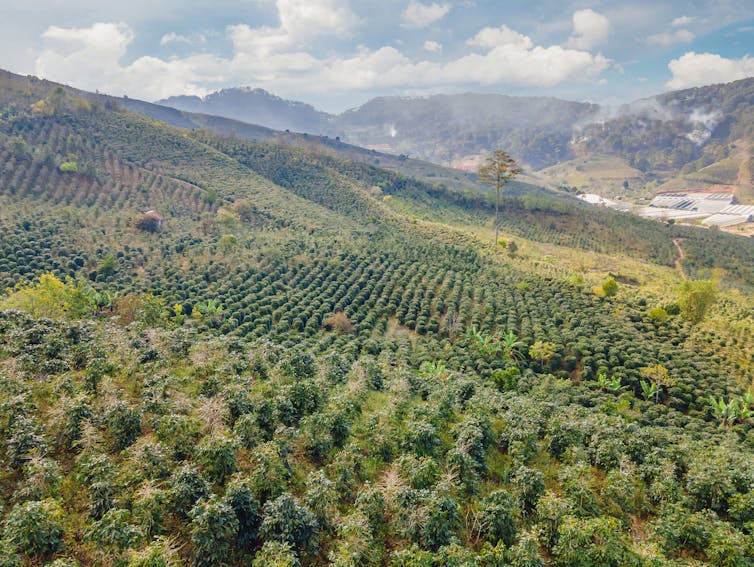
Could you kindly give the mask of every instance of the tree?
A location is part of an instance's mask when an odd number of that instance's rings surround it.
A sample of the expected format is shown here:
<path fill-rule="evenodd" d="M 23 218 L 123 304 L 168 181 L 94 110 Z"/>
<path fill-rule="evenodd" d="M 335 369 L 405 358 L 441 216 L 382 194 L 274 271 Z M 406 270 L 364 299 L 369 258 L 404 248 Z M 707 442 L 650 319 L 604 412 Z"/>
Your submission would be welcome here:
<path fill-rule="evenodd" d="M 619 287 L 617 283 L 613 278 L 610 278 L 604 282 L 602 286 L 602 290 L 606 297 L 612 297 L 616 295 Z"/>
<path fill-rule="evenodd" d="M 495 244 L 497 245 L 499 234 L 499 205 L 501 193 L 507 183 L 518 175 L 522 171 L 513 158 L 510 157 L 506 151 L 497 149 L 493 151 L 491 155 L 487 158 L 486 163 L 478 170 L 478 182 L 489 186 L 494 187 L 496 195 L 495 206 Z"/>
<path fill-rule="evenodd" d="M 718 293 L 718 287 L 717 282 L 713 279 L 706 280 L 687 280 L 682 283 L 679 289 L 679 304 L 683 317 L 690 321 L 693 325 L 702 321 L 710 307 L 715 303 Z"/>

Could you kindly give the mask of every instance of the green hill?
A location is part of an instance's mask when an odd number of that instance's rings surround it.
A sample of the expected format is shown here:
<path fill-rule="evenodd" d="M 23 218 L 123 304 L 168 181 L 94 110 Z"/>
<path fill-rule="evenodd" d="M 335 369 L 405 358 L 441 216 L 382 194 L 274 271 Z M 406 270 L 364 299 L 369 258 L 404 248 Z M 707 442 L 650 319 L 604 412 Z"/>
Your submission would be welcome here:
<path fill-rule="evenodd" d="M 39 80 L 6 74 L 0 76 L 0 282 L 6 292 L 0 303 L 0 560 L 10 565 L 517 565 L 746 565 L 752 557 L 752 332 L 753 240 L 685 227 L 669 226 L 583 205 L 568 195 L 519 184 L 503 200 L 502 243 L 494 243 L 490 196 L 471 186 L 464 192 L 319 149 L 229 137 L 186 123 L 183 128 L 127 111 L 111 99 L 100 99 Z M 716 276 L 717 281 L 680 283 L 684 277 Z"/>

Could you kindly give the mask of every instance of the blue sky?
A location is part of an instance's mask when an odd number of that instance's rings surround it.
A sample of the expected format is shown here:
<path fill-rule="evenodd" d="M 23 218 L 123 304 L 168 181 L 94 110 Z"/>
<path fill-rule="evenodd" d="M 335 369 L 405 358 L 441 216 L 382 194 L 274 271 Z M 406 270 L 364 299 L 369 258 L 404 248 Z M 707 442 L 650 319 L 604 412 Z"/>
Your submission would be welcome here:
<path fill-rule="evenodd" d="M 341 111 L 379 95 L 423 95 L 441 92 L 495 92 L 517 95 L 541 95 L 614 104 L 669 90 L 754 76 L 754 1 L 577 1 L 505 2 L 486 0 L 437 1 L 397 0 L 211 0 L 133 0 L 115 3 L 98 0 L 32 0 L 6 5 L 0 27 L 0 67 L 19 73 L 31 73 L 86 89 L 152 100 L 179 94 L 203 94 L 229 86 L 258 86 L 285 97 L 309 102 L 327 111 Z"/>

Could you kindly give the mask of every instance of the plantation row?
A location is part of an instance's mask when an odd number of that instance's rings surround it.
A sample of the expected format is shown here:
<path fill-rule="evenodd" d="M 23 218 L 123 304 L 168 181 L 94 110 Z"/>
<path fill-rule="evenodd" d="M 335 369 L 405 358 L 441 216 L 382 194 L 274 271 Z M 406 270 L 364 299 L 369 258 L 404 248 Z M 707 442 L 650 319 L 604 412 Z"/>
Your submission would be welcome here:
<path fill-rule="evenodd" d="M 68 564 L 121 564 L 132 567 L 152 564 L 237 565 L 462 565 L 561 566 L 690 565 L 692 560 L 716 566 L 745 565 L 752 556 L 754 438 L 744 436 L 751 423 L 722 428 L 685 415 L 682 421 L 673 408 L 625 391 L 609 392 L 594 379 L 566 385 L 549 375 L 524 369 L 518 380 L 506 385 L 468 371 L 451 371 L 426 350 L 416 361 L 409 337 L 387 340 L 377 357 L 334 346 L 315 357 L 303 347 L 283 348 L 270 343 L 206 337 L 193 332 L 37 320 L 14 311 L 0 315 L 0 373 L 5 373 L 0 390 L 0 460 L 5 470 L 0 546 L 6 565 L 60 559 Z"/>
<path fill-rule="evenodd" d="M 187 234 L 146 238 L 146 245 L 126 244 L 110 250 L 83 246 L 78 235 L 62 219 L 52 224 L 20 220 L 6 225 L 5 252 L 0 262 L 4 288 L 47 271 L 83 278 L 100 290 L 126 294 L 154 293 L 168 305 L 181 304 L 183 313 L 190 314 L 199 302 L 214 301 L 223 311 L 211 324 L 222 332 L 250 338 L 263 336 L 284 344 L 317 344 L 330 316 L 342 312 L 351 327 L 346 332 L 355 350 L 380 351 L 379 339 L 395 323 L 402 332 L 411 331 L 437 342 L 448 341 L 447 363 L 455 369 L 471 369 L 485 376 L 500 368 L 499 363 L 479 355 L 463 338 L 471 327 L 495 337 L 512 331 L 523 343 L 524 352 L 537 341 L 551 343 L 555 349 L 545 362 L 527 361 L 535 371 L 547 370 L 567 379 L 594 379 L 601 371 L 617 376 L 626 387 L 640 393 L 641 368 L 662 363 L 679 382 L 667 391 L 668 403 L 679 410 L 707 414 L 706 395 L 725 396 L 740 391 L 740 384 L 751 380 L 751 365 L 717 356 L 707 348 L 685 348 L 692 328 L 677 316 L 667 321 L 654 320 L 649 312 L 658 306 L 637 302 L 616 311 L 610 300 L 596 298 L 591 291 L 559 279 L 524 275 L 511 268 L 493 269 L 472 250 L 413 238 L 413 244 L 398 235 L 376 234 L 370 244 L 358 251 L 338 251 L 338 246 L 308 247 L 304 243 L 265 253 L 254 248 L 207 256 L 208 242 L 219 243 L 219 233 L 204 239 Z"/>
<path fill-rule="evenodd" d="M 158 208 L 166 215 L 196 215 L 213 209 L 203 192 L 195 186 L 145 170 L 124 162 L 111 152 L 100 146 L 83 142 L 80 137 L 73 139 L 75 124 L 67 125 L 58 121 L 38 119 L 27 125 L 15 124 L 6 130 L 9 148 L 0 148 L 0 174 L 4 178 L 3 192 L 16 198 L 44 198 L 48 204 L 92 207 L 96 206 L 116 211 L 124 208 L 130 211 Z M 66 170 L 66 164 L 73 164 Z"/>

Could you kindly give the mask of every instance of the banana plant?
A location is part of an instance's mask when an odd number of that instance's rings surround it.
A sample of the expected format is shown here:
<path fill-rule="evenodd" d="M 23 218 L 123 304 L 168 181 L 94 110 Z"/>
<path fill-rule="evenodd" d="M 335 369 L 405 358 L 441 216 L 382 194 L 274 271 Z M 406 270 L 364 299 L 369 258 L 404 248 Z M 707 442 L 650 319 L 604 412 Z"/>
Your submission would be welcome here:
<path fill-rule="evenodd" d="M 720 421 L 720 426 L 732 425 L 738 418 L 739 414 L 739 401 L 736 399 L 731 399 L 727 404 L 723 398 L 717 399 L 710 395 L 708 401 L 716 416 Z"/>
<path fill-rule="evenodd" d="M 643 396 L 647 401 L 651 398 L 655 398 L 655 403 L 658 403 L 659 394 L 660 390 L 656 384 L 652 382 L 645 382 L 643 379 L 640 384 L 642 391 Z"/>
<path fill-rule="evenodd" d="M 602 372 L 599 372 L 597 378 L 597 385 L 601 390 L 605 391 L 608 389 L 610 381 L 609 380 L 606 373 Z"/>
<path fill-rule="evenodd" d="M 612 392 L 617 393 L 627 388 L 621 384 L 621 380 L 619 377 L 611 376 L 610 380 L 609 380 L 607 385 L 607 389 Z"/>
<path fill-rule="evenodd" d="M 504 358 L 508 360 L 516 361 L 522 359 L 521 349 L 524 345 L 523 341 L 519 340 L 516 334 L 511 329 L 501 335 L 500 342 Z"/>

